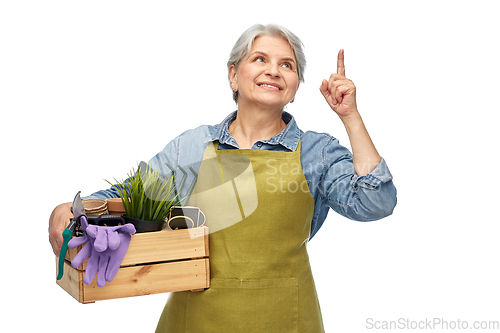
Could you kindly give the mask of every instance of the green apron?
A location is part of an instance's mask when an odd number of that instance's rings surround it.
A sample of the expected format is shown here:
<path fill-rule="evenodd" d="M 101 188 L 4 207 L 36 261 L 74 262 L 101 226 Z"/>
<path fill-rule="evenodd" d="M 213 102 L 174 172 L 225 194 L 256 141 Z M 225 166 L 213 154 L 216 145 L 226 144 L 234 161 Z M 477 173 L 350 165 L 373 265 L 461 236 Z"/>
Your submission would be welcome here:
<path fill-rule="evenodd" d="M 209 228 L 211 287 L 203 292 L 181 292 L 171 293 L 158 324 L 156 332 L 187 333 L 249 333 L 253 332 L 314 333 L 324 332 L 319 304 L 307 254 L 306 245 L 309 238 L 314 206 L 314 200 L 310 192 L 301 166 L 300 141 L 295 152 L 282 152 L 250 149 L 218 150 L 218 141 L 207 146 L 200 168 L 198 180 L 188 205 L 200 207 L 206 216 L 206 224 Z"/>

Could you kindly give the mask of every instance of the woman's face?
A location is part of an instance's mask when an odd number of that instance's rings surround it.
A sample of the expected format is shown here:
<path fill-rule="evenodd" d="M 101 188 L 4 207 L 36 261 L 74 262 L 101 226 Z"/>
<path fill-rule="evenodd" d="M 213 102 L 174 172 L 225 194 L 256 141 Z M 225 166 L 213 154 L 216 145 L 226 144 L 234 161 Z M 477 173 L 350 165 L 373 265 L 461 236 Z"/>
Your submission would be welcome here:
<path fill-rule="evenodd" d="M 294 98 L 299 86 L 299 81 L 297 73 L 297 66 L 291 45 L 284 39 L 279 37 L 261 36 L 255 39 L 249 55 L 240 65 L 236 70 L 232 65 L 230 69 L 231 86 L 237 89 L 238 93 L 238 103 L 239 107 L 246 107 L 275 108 L 280 110 Z"/>

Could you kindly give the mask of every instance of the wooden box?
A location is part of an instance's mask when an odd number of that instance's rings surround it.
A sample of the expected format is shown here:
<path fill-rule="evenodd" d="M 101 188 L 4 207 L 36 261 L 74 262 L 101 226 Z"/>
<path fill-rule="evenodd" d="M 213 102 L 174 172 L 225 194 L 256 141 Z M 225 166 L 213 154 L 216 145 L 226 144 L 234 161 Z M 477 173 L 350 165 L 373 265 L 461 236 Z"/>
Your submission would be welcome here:
<path fill-rule="evenodd" d="M 186 290 L 202 290 L 210 287 L 210 280 L 208 234 L 208 228 L 203 226 L 198 228 L 177 230 L 164 230 L 156 232 L 149 232 L 132 235 L 131 243 L 118 272 L 112 282 L 107 282 L 103 288 L 96 285 L 96 277 L 89 286 L 83 283 L 87 259 L 78 269 L 73 268 L 70 263 L 82 246 L 75 249 L 68 249 L 65 259 L 64 276 L 56 283 L 77 300 L 82 303 L 92 303 L 96 301 L 110 299 Z"/>

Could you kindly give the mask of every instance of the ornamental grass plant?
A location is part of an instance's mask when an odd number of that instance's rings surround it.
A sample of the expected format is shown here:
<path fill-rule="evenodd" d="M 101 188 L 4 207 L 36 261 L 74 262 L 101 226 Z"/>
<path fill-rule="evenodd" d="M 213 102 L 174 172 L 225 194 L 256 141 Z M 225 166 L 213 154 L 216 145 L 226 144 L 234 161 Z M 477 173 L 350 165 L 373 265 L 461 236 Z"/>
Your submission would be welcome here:
<path fill-rule="evenodd" d="M 117 185 L 106 181 L 115 188 L 116 188 L 122 201 L 125 212 L 125 216 L 133 219 L 157 222 L 164 222 L 170 211 L 172 205 L 179 203 L 178 196 L 175 187 L 175 178 L 173 173 L 171 177 L 165 177 L 142 161 L 138 166 L 137 170 L 132 170 L 125 181 L 116 181 Z"/>

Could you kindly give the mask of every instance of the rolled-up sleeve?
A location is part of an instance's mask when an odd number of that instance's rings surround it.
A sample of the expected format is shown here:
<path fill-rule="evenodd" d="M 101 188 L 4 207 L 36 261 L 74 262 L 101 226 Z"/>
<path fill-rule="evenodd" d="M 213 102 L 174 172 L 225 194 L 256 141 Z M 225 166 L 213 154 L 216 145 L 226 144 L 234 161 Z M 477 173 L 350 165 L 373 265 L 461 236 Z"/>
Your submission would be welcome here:
<path fill-rule="evenodd" d="M 324 170 L 324 173 L 320 182 L 320 187 L 322 194 L 322 198 L 326 204 L 338 213 L 350 219 L 358 221 L 374 221 L 391 215 L 397 203 L 396 190 L 392 180 L 393 179 L 386 162 L 383 158 L 376 168 L 365 176 L 358 176 L 354 169 L 352 155 L 348 149 L 340 145 L 336 139 L 332 139 L 325 147 L 322 154 Z"/>

